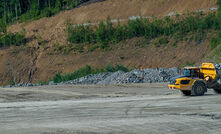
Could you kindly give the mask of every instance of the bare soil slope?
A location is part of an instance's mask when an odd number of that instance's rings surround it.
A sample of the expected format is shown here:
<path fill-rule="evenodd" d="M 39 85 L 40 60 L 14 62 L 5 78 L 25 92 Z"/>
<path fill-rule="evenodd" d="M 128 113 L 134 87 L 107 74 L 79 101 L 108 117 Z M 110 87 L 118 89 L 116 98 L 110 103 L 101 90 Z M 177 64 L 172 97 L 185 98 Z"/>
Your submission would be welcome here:
<path fill-rule="evenodd" d="M 20 31 L 24 28 L 26 31 L 28 42 L 27 46 L 12 48 L 5 48 L 0 50 L 0 84 L 8 84 L 9 81 L 22 82 L 36 82 L 40 80 L 45 80 L 53 76 L 57 71 L 61 71 L 63 73 L 70 72 L 79 67 L 88 64 L 99 67 L 101 67 L 109 63 L 120 63 L 132 67 L 139 67 L 143 68 L 150 67 L 164 67 L 179 66 L 185 64 L 186 62 L 197 63 L 209 52 L 209 42 L 203 42 L 199 45 L 192 43 L 179 43 L 177 47 L 173 47 L 166 45 L 165 47 L 157 48 L 151 45 L 139 46 L 145 44 L 143 39 L 134 39 L 118 44 L 120 46 L 113 45 L 111 51 L 103 51 L 87 52 L 74 54 L 74 53 L 67 55 L 59 54 L 54 52 L 54 44 L 58 43 L 62 45 L 67 44 L 66 39 L 65 25 L 68 19 L 72 24 L 78 24 L 87 23 L 88 21 L 97 22 L 101 20 L 105 20 L 108 16 L 112 19 L 127 19 L 131 16 L 135 16 L 139 15 L 146 16 L 163 16 L 167 15 L 171 12 L 183 13 L 189 11 L 195 11 L 199 9 L 205 9 L 207 10 L 216 5 L 216 0 L 105 0 L 107 1 L 95 3 L 77 8 L 72 10 L 62 12 L 50 18 L 43 18 L 39 20 L 13 25 L 9 27 L 9 31 L 15 32 Z M 203 52 L 200 55 L 199 52 Z"/>

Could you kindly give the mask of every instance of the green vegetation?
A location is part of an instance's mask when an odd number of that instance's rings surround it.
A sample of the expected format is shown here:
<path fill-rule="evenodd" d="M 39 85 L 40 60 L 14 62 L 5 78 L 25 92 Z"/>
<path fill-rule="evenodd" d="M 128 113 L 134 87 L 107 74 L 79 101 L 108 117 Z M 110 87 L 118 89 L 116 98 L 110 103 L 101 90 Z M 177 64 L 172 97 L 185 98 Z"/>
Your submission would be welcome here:
<path fill-rule="evenodd" d="M 190 66 L 194 66 L 194 63 L 189 61 L 186 61 L 185 64 L 182 65 L 182 67 Z"/>
<path fill-rule="evenodd" d="M 62 10 L 69 9 L 73 8 L 84 2 L 88 1 L 90 0 L 0 0 L 0 19 L 6 24 L 15 22 L 19 20 L 20 21 L 25 21 L 29 20 L 38 19 L 42 17 L 49 17 Z"/>
<path fill-rule="evenodd" d="M 218 32 L 217 37 L 213 38 L 212 37 L 211 44 L 211 49 L 213 49 L 217 47 L 217 46 L 221 44 L 221 31 L 219 31 L 219 34 Z M 217 3 L 219 7 L 218 10 L 217 18 L 219 26 L 221 27 L 221 0 L 217 0 L 219 1 Z"/>
<path fill-rule="evenodd" d="M 209 58 L 218 57 L 220 57 L 221 56 L 221 31 L 219 30 L 216 37 L 212 38 L 210 42 L 211 42 L 211 48 L 212 50 L 215 49 L 213 54 L 212 57 Z M 218 0 L 217 3 L 218 7 L 219 5 L 217 16 L 217 18 L 218 22 L 220 28 L 221 26 L 221 0 Z M 219 58 L 217 62 L 221 62 L 221 59 Z"/>
<path fill-rule="evenodd" d="M 221 44 L 221 33 L 220 31 L 216 37 L 211 39 L 211 48 L 212 50 L 216 48 L 217 46 Z"/>
<path fill-rule="evenodd" d="M 177 41 L 183 40 L 187 35 L 194 35 L 194 41 L 202 41 L 205 36 L 208 30 L 219 30 L 221 25 L 219 25 L 219 21 L 217 17 L 216 13 L 210 13 L 206 14 L 200 13 L 187 13 L 186 17 L 177 15 L 176 18 L 173 19 L 169 17 L 165 17 L 164 19 L 159 19 L 155 18 L 147 19 L 140 18 L 135 20 L 129 20 L 127 24 L 122 25 L 118 24 L 114 27 L 109 18 L 105 22 L 101 21 L 98 26 L 86 26 L 82 25 L 73 27 L 70 23 L 67 26 L 68 40 L 70 43 L 79 44 L 85 43 L 94 44 L 99 44 L 99 48 L 105 48 L 109 47 L 109 44 L 113 43 L 117 43 L 123 40 L 130 39 L 134 37 L 144 37 L 149 40 L 155 39 L 156 38 L 160 38 L 155 42 L 156 46 L 163 44 L 167 44 L 169 41 L 169 37 Z"/>
<path fill-rule="evenodd" d="M 5 47 L 13 45 L 17 46 L 22 45 L 26 43 L 25 34 L 25 30 L 21 31 L 23 32 L 17 33 L 13 33 L 7 32 L 7 24 L 4 18 L 4 15 L 8 15 L 7 14 L 2 12 L 6 10 L 7 9 L 3 10 L 5 8 L 2 8 L 3 4 L 5 6 L 7 5 L 2 3 L 4 2 L 0 0 L 0 8 L 1 6 L 0 11 L 0 48 L 3 47 Z M 7 0 L 3 1 L 6 2 L 6 1 Z"/>
<path fill-rule="evenodd" d="M 158 47 L 163 44 L 168 44 L 169 41 L 167 37 L 164 36 L 159 38 L 154 42 L 154 44 L 157 48 Z"/>
<path fill-rule="evenodd" d="M 76 71 L 72 73 L 67 73 L 62 75 L 61 73 L 57 73 L 53 78 L 53 81 L 56 83 L 63 82 L 76 79 L 86 76 L 90 74 L 96 74 L 104 72 L 115 72 L 121 70 L 127 72 L 129 71 L 129 69 L 121 65 L 118 65 L 114 66 L 110 64 L 108 65 L 103 69 L 92 68 L 92 67 L 88 65 L 84 66 L 86 67 L 80 68 Z"/>
<path fill-rule="evenodd" d="M 7 47 L 12 45 L 17 46 L 22 45 L 26 43 L 25 34 L 26 33 L 22 32 L 20 33 L 0 33 L 0 48 L 3 47 Z"/>
<path fill-rule="evenodd" d="M 12 76 L 9 82 L 9 85 L 15 85 L 16 84 L 13 77 Z"/>

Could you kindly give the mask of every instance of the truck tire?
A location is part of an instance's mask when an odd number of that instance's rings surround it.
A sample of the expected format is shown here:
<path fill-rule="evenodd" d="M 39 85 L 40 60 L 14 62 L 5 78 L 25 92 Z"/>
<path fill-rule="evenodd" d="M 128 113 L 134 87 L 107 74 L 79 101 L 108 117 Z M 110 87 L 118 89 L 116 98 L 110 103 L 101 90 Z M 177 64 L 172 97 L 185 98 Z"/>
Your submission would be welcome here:
<path fill-rule="evenodd" d="M 187 90 L 182 90 L 180 91 L 184 94 L 182 95 L 189 96 L 191 95 L 191 91 Z"/>
<path fill-rule="evenodd" d="M 203 96 L 207 90 L 207 88 L 205 84 L 203 83 L 205 82 L 200 81 L 196 81 L 192 87 L 192 92 L 191 90 L 192 95 L 197 96 Z"/>
<path fill-rule="evenodd" d="M 215 92 L 219 94 L 221 94 L 221 89 L 214 89 Z"/>

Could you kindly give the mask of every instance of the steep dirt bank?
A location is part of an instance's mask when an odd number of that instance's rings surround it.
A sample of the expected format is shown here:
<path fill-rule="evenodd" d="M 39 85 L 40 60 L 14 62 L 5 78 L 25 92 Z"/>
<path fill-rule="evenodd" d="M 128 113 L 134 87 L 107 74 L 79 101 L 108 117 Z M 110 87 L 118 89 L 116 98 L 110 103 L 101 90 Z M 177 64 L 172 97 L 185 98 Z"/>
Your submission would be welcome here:
<path fill-rule="evenodd" d="M 1 57 L 0 58 L 0 65 L 1 67 L 0 72 L 1 84 L 6 84 L 10 81 L 14 80 L 16 83 L 25 82 L 37 82 L 40 80 L 47 80 L 55 75 L 57 71 L 61 71 L 63 73 L 70 72 L 88 64 L 97 67 L 103 67 L 109 63 L 118 64 L 122 64 L 129 67 L 134 68 L 147 68 L 168 67 L 181 66 L 187 64 L 199 64 L 205 56 L 209 53 L 210 49 L 210 45 L 207 41 L 197 44 L 194 42 L 188 43 L 186 42 L 177 44 L 177 46 L 173 46 L 170 44 L 157 47 L 151 44 L 146 44 L 141 41 L 146 41 L 141 38 L 135 38 L 119 44 L 113 45 L 111 50 L 108 51 L 100 50 L 93 52 L 85 52 L 76 54 L 72 53 L 68 55 L 54 53 L 54 49 L 48 48 L 44 50 L 40 49 L 23 47 L 21 48 L 13 48 L 5 50 L 0 50 Z"/>
<path fill-rule="evenodd" d="M 50 18 L 43 18 L 39 20 L 13 25 L 9 27 L 9 31 L 15 32 L 20 31 L 24 28 L 26 31 L 26 35 L 28 42 L 26 46 L 0 49 L 0 84 L 8 84 L 9 81 L 18 83 L 23 82 L 36 82 L 40 80 L 46 80 L 54 75 L 57 71 L 61 71 L 62 73 L 71 72 L 76 69 L 87 64 L 98 67 L 102 67 L 109 63 L 117 64 L 118 63 L 131 67 L 147 68 L 148 67 L 165 67 L 180 66 L 187 63 L 198 63 L 206 56 L 209 51 L 209 45 L 208 40 L 197 45 L 194 42 L 190 43 L 182 42 L 184 43 L 179 43 L 177 47 L 173 47 L 170 45 L 160 47 L 156 47 L 150 44 L 146 44 L 144 39 L 140 38 L 137 38 L 122 42 L 118 46 L 113 45 L 111 50 L 108 51 L 98 50 L 94 52 L 87 52 L 65 55 L 54 51 L 54 44 L 66 45 L 67 43 L 66 38 L 65 25 L 68 19 L 72 24 L 79 24 L 89 22 L 87 21 L 96 22 L 106 19 L 108 16 L 113 19 L 127 19 L 131 16 L 135 16 L 139 15 L 146 16 L 164 16 L 172 12 L 182 13 L 188 10 L 191 12 L 200 9 L 208 9 L 216 5 L 216 0 L 166 0 L 138 0 L 108 0 L 106 1 L 92 4 L 67 11 L 64 11 Z"/>

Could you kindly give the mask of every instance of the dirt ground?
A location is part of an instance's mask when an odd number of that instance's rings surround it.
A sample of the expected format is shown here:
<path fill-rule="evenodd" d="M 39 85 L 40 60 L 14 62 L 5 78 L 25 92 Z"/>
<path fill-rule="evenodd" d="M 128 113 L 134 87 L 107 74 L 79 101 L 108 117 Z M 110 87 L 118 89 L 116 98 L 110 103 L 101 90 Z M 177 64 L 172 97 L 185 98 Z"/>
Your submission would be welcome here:
<path fill-rule="evenodd" d="M 118 133 L 133 134 L 137 133 L 142 134 L 181 134 L 192 133 L 197 134 L 220 133 L 221 117 L 221 96 L 216 94 L 215 95 L 211 89 L 205 96 L 199 97 L 188 97 L 182 96 L 177 90 L 169 90 L 166 83 L 159 84 L 141 84 L 106 86 L 97 85 L 89 86 L 50 86 L 27 88 L 0 88 L 0 130 L 1 134 L 85 134 L 113 134 Z"/>
<path fill-rule="evenodd" d="M 171 45 L 172 41 L 167 45 L 162 45 L 161 47 L 157 47 L 151 44 L 145 44 L 145 38 L 134 38 L 121 43 L 115 45 L 111 45 L 111 50 L 106 51 L 104 50 L 99 50 L 92 52 L 84 52 L 79 54 L 75 54 L 71 53 L 68 55 L 57 53 L 51 55 L 50 52 L 54 53 L 52 49 L 45 50 L 38 55 L 39 50 L 34 48 L 29 48 L 23 47 L 19 48 L 17 47 L 5 50 L 0 50 L 0 85 L 6 85 L 11 84 L 10 81 L 14 81 L 16 84 L 23 83 L 37 83 L 40 81 L 46 81 L 53 78 L 57 72 L 65 73 L 69 73 L 75 71 L 81 67 L 89 65 L 95 68 L 103 68 L 109 64 L 120 64 L 132 69 L 137 68 L 141 69 L 150 68 L 160 68 L 181 67 L 185 65 L 191 65 L 195 64 L 197 66 L 204 62 L 211 62 L 207 59 L 205 59 L 210 53 L 210 45 L 208 40 L 200 43 L 202 44 L 196 44 L 196 42 L 184 42 L 178 43 L 176 47 Z"/>

